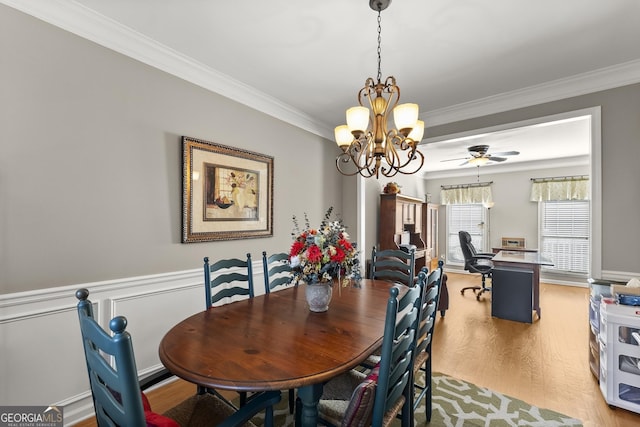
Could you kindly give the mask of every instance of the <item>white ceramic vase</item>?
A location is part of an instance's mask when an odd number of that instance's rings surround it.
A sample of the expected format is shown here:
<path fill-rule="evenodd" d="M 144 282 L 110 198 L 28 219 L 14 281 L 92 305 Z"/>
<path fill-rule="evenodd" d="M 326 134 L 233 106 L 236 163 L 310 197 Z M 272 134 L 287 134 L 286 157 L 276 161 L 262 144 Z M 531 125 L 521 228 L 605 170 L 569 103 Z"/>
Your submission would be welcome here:
<path fill-rule="evenodd" d="M 305 284 L 305 294 L 307 303 L 310 311 L 315 312 L 324 312 L 328 310 L 332 295 L 332 282 L 321 282 L 323 283 Z"/>

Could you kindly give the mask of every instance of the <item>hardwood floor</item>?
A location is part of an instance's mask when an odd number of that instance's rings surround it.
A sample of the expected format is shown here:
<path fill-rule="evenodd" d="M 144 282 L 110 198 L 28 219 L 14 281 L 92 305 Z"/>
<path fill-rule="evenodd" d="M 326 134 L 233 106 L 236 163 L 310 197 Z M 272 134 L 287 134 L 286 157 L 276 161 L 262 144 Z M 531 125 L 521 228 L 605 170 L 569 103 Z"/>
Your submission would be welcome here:
<path fill-rule="evenodd" d="M 598 382 L 590 371 L 588 356 L 589 325 L 588 320 L 588 288 L 541 284 L 540 295 L 541 319 L 530 325 L 491 317 L 490 295 L 481 298 L 479 303 L 468 290 L 463 297 L 459 289 L 479 281 L 479 276 L 448 273 L 450 307 L 444 318 L 438 317 L 433 344 L 433 370 L 438 371 L 520 399 L 534 405 L 558 411 L 581 420 L 585 427 L 621 427 L 640 424 L 640 415 L 621 409 L 612 409 L 608 407 L 599 389 Z"/>
<path fill-rule="evenodd" d="M 541 284 L 541 319 L 530 325 L 491 317 L 490 295 L 484 296 L 479 303 L 472 293 L 460 294 L 460 288 L 479 282 L 479 276 L 447 272 L 450 304 L 444 319 L 438 315 L 433 346 L 433 370 L 438 371 L 520 399 L 534 405 L 558 411 L 581 420 L 585 427 L 625 427 L 640 424 L 640 415 L 626 410 L 609 408 L 601 395 L 596 378 L 591 373 L 588 361 L 588 288 Z M 148 394 L 154 411 L 162 412 L 193 393 L 196 387 L 180 380 Z M 76 425 L 83 427 L 91 427 L 96 425 L 92 418 Z"/>

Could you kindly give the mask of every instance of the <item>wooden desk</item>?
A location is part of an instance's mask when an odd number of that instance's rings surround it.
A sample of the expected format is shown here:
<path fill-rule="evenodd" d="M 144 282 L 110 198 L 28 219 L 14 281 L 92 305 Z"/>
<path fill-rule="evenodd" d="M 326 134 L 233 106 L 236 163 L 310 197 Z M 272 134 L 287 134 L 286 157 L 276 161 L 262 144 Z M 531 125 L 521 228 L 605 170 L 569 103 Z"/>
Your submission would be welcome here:
<path fill-rule="evenodd" d="M 538 252 L 538 249 L 527 248 L 519 247 L 493 247 L 491 251 L 495 254 L 499 253 L 500 251 L 521 252 Z"/>
<path fill-rule="evenodd" d="M 538 318 L 542 317 L 539 299 L 539 288 L 540 266 L 545 265 L 554 265 L 551 260 L 536 252 L 508 251 L 502 250 L 491 259 L 494 265 L 492 276 L 492 316 L 513 320 L 531 323 L 533 322 L 533 311 L 537 312 Z"/>
<path fill-rule="evenodd" d="M 316 427 L 317 423 L 317 405 L 322 394 L 322 383 L 358 365 L 382 343 L 387 302 L 392 284 L 384 281 L 364 279 L 361 287 L 335 288 L 329 310 L 323 313 L 311 313 L 306 305 L 304 285 L 217 307 L 196 314 L 182 321 L 166 333 L 159 346 L 160 361 L 174 374 L 192 383 L 217 389 L 244 391 L 282 390 L 296 388 L 303 404 L 301 425 Z"/>

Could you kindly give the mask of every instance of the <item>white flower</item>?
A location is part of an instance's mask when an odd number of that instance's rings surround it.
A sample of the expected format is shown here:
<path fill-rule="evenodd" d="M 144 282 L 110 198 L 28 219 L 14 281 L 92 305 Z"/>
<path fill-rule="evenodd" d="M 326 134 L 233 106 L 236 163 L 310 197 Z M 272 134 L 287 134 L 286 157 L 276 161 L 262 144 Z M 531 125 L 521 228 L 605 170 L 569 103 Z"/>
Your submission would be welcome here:
<path fill-rule="evenodd" d="M 295 268 L 299 266 L 300 264 L 300 259 L 298 255 L 291 257 L 290 262 L 290 264 L 291 268 Z"/>

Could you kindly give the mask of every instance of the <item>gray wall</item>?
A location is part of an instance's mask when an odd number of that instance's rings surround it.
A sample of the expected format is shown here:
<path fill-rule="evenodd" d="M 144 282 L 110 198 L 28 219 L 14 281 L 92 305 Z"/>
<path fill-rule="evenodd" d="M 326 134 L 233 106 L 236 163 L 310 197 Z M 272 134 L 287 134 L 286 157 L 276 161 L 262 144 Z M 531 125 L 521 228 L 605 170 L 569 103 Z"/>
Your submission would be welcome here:
<path fill-rule="evenodd" d="M 533 248 L 538 248 L 538 203 L 529 201 L 531 188 L 531 178 L 551 177 L 565 175 L 589 175 L 589 166 L 575 166 L 563 168 L 554 168 L 505 173 L 481 173 L 480 182 L 494 182 L 491 186 L 494 206 L 490 211 L 490 235 L 489 250 L 493 247 L 501 246 L 501 237 L 525 237 L 526 247 Z M 467 184 L 476 182 L 476 178 L 471 176 L 456 178 L 431 179 L 427 181 L 425 191 L 432 194 L 432 203 L 440 204 L 440 193 L 441 185 Z M 441 205 L 439 212 L 439 230 L 440 256 L 446 253 L 446 206 Z"/>
<path fill-rule="evenodd" d="M 640 183 L 640 169 L 637 164 L 640 154 L 640 84 L 635 84 L 604 91 L 477 118 L 433 127 L 428 126 L 427 137 L 435 137 L 510 123 L 597 106 L 601 106 L 602 140 L 602 252 L 602 271 L 633 272 L 640 271 L 638 256 L 640 252 L 640 227 L 638 223 L 638 212 L 640 212 L 640 192 L 637 188 Z"/>
<path fill-rule="evenodd" d="M 338 150 L 334 142 L 326 140 L 28 16 L 0 4 L 0 136 L 0 294 L 128 277 L 200 268 L 203 257 L 241 257 L 250 251 L 256 260 L 263 251 L 288 251 L 291 242 L 292 216 L 308 212 L 312 222 L 319 223 L 327 207 L 334 206 L 337 213 L 342 213 L 342 179 L 333 165 Z M 274 237 L 210 243 L 181 244 L 182 167 L 180 138 L 184 135 L 274 156 Z M 347 225 L 355 219 L 353 214 L 346 215 Z"/>
<path fill-rule="evenodd" d="M 365 228 L 361 248 L 366 254 L 377 240 L 378 196 L 388 179 L 368 180 L 358 189 L 355 178 L 343 178 L 335 172 L 334 160 L 338 150 L 333 143 L 97 45 L 0 4 L 0 46 L 2 53 L 0 72 L 0 292 L 7 293 L 196 268 L 200 267 L 202 257 L 241 256 L 249 250 L 256 258 L 262 250 L 281 251 L 289 249 L 292 216 L 308 212 L 313 222 L 319 222 L 326 207 L 333 205 L 355 233 L 357 193 L 365 194 Z M 184 135 L 254 151 L 275 157 L 274 234 L 272 238 L 181 245 L 181 160 L 180 137 Z M 640 85 L 638 84 L 440 126 L 426 126 L 429 138 L 602 105 L 603 270 L 638 271 L 637 255 L 640 251 L 640 229 L 637 225 L 640 195 L 634 188 L 640 181 L 640 169 L 636 164 L 640 154 Z M 403 182 L 403 194 L 424 197 L 426 184 L 414 175 Z M 291 156 L 302 149 L 306 156 Z"/>
<path fill-rule="evenodd" d="M 602 247 L 593 249 L 602 257 L 602 275 L 614 273 L 637 275 L 640 270 L 637 255 L 640 251 L 640 229 L 637 218 L 640 210 L 640 192 L 635 189 L 640 182 L 640 170 L 637 166 L 637 160 L 640 156 L 640 83 L 505 112 L 437 126 L 429 126 L 427 121 L 426 138 L 432 138 L 481 129 L 598 106 L 601 106 L 601 163 L 602 179 L 598 184 L 602 186 Z M 429 191 L 436 203 L 440 185 L 471 182 L 470 177 L 423 181 L 418 175 L 396 179 L 403 185 L 403 194 L 422 197 Z M 497 201 L 492 213 L 492 244 L 502 235 L 506 235 L 515 229 L 519 229 L 523 220 L 519 215 L 515 221 L 512 212 L 508 212 L 499 207 Z M 539 176 L 549 176 L 573 174 L 573 169 L 564 168 L 550 172 L 541 171 Z M 440 240 L 441 252 L 444 247 L 444 212 L 440 212 Z M 530 234 L 535 239 L 533 228 L 537 222 L 527 220 L 525 237 Z M 483 175 L 482 181 L 493 179 L 497 184 L 501 178 Z M 530 170 L 523 178 L 538 176 Z M 504 229 L 496 229 L 498 223 Z M 533 215 L 528 208 L 525 213 Z"/>

